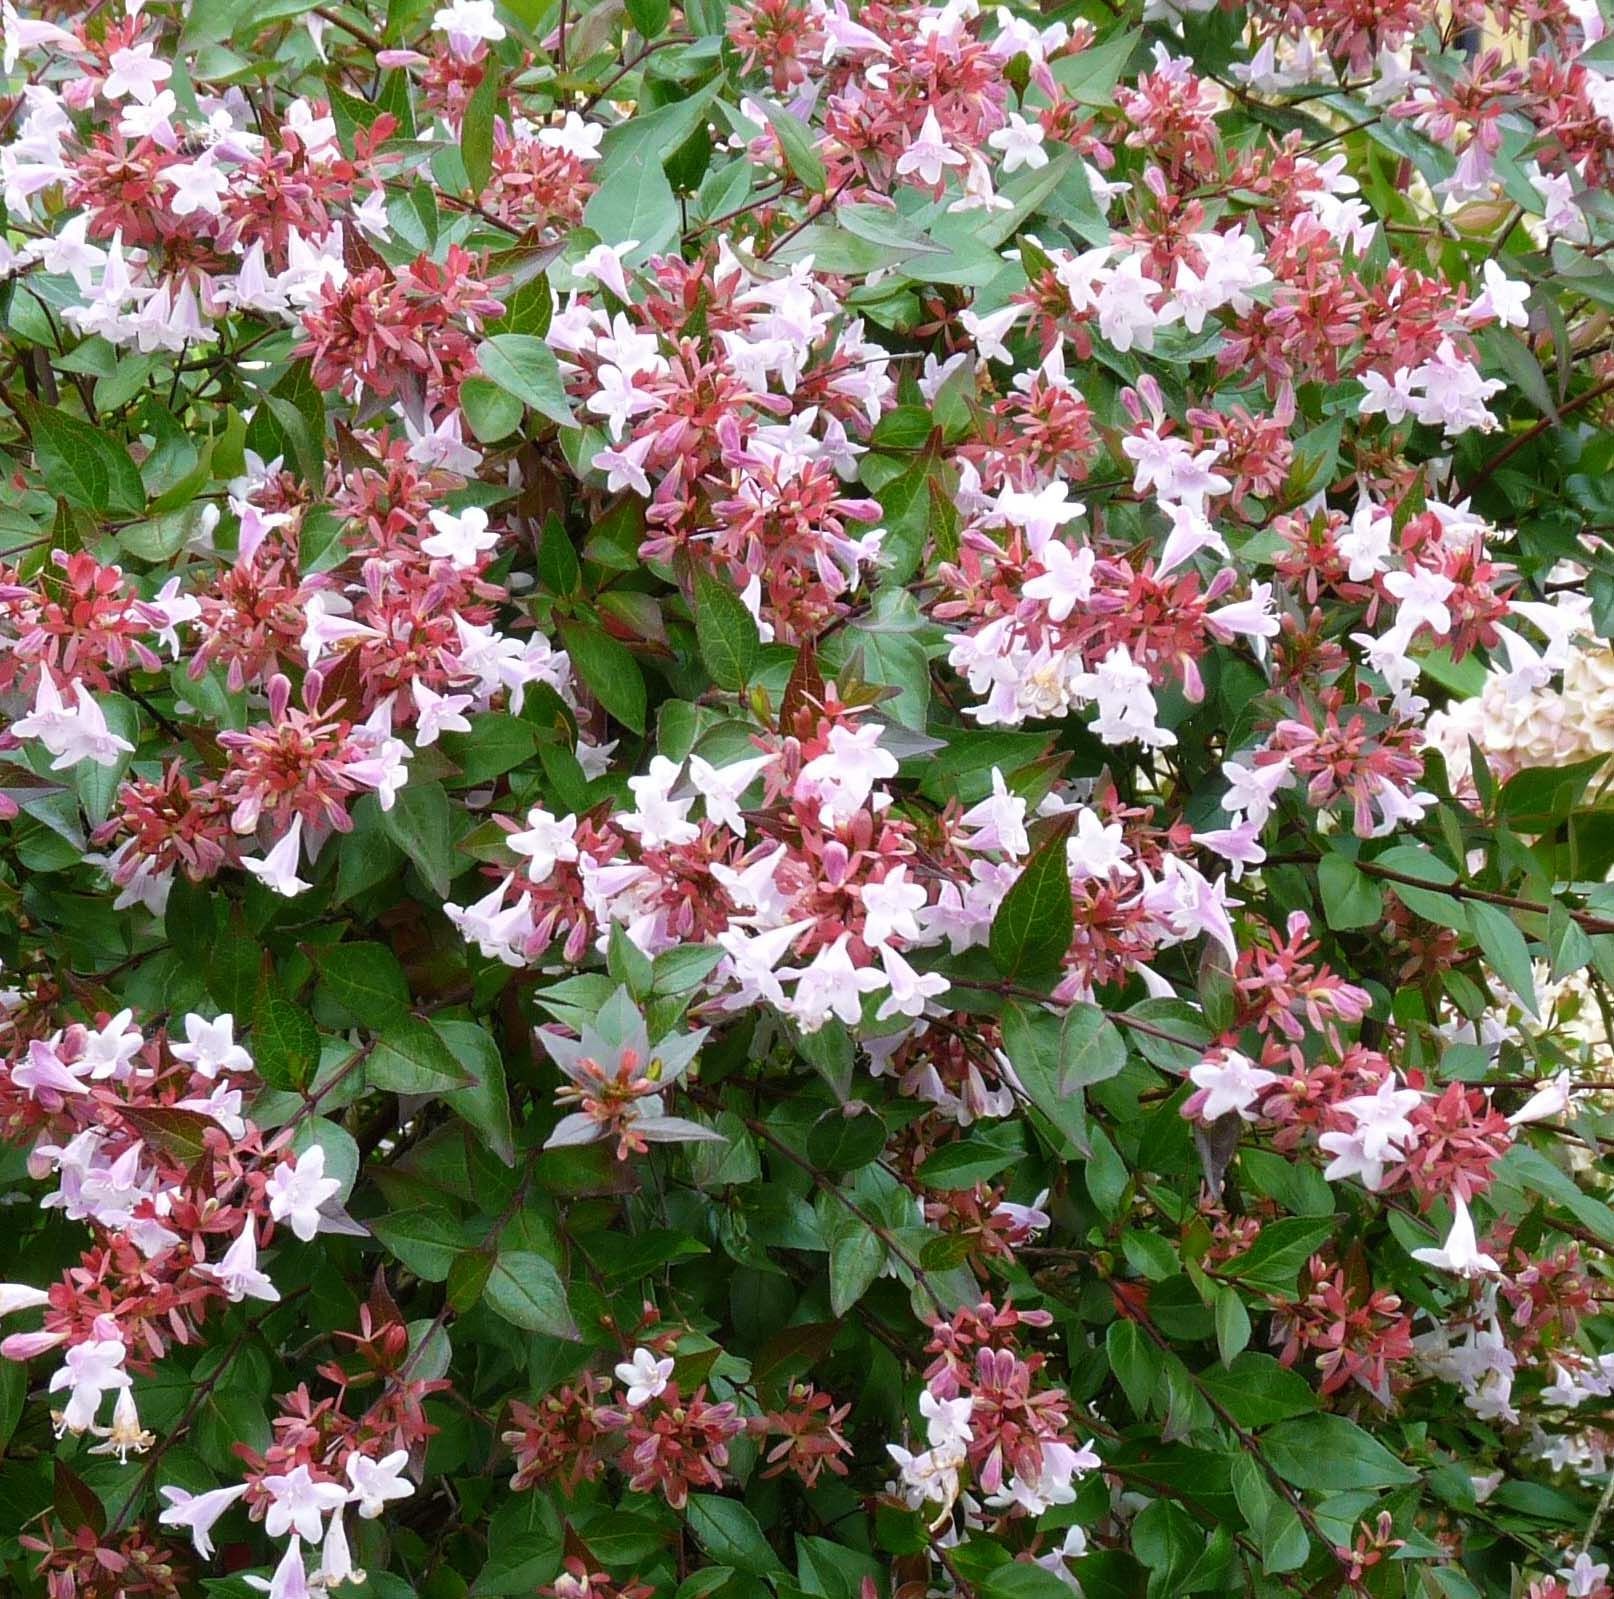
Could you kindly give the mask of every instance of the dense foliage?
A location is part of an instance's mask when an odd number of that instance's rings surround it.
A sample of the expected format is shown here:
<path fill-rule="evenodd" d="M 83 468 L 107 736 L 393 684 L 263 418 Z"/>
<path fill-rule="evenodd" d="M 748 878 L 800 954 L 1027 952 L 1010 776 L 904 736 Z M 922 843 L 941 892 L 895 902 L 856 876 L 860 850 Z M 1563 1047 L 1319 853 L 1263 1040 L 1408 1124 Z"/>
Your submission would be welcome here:
<path fill-rule="evenodd" d="M 0 102 L 0 1193 L 0 1586 L 53 1599 L 494 1599 L 1040 1599 L 1233 1594 L 1609 1599 L 1614 1538 L 1610 1003 L 1614 990 L 1614 557 L 1614 39 L 1592 0 L 1160 0 L 1001 6 L 897 0 L 96 0 L 19 15 L 6 0 Z"/>

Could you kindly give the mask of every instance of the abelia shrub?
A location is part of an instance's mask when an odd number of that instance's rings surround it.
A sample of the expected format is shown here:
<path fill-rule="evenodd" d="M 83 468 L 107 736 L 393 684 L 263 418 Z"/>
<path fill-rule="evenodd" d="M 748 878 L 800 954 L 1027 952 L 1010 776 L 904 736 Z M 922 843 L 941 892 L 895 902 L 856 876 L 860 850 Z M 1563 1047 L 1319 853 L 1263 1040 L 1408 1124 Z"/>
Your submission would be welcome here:
<path fill-rule="evenodd" d="M 49 1599 L 1027 1599 L 1374 1594 L 1382 1599 L 1614 1599 L 1610 998 L 1614 998 L 1614 206 L 1614 27 L 1596 2 L 1083 0 L 1039 6 L 893 0 L 100 0 L 0 10 L 0 1194 L 0 1586 Z"/>

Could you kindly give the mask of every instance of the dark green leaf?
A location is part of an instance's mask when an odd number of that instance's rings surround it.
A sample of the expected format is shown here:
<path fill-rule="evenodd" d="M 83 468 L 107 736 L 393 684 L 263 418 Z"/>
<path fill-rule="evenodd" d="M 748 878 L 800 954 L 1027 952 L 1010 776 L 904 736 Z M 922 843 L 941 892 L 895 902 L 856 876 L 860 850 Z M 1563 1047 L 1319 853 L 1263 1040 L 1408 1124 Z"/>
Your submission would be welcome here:
<path fill-rule="evenodd" d="M 755 619 L 734 589 L 700 566 L 694 576 L 694 605 L 697 639 L 702 660 L 718 686 L 733 691 L 742 690 L 751 679 L 760 651 L 760 637 Z"/>
<path fill-rule="evenodd" d="M 364 1025 L 378 1029 L 388 1025 L 408 1010 L 409 988 L 402 967 L 391 951 L 379 943 L 360 942 L 331 945 L 307 945 L 306 952 L 320 974 L 322 986 L 333 1000 Z"/>
<path fill-rule="evenodd" d="M 1068 826 L 1056 829 L 1031 857 L 1022 874 L 1002 900 L 989 932 L 989 950 L 995 966 L 1006 978 L 1030 978 L 1046 976 L 1056 970 L 1072 939 L 1074 920 L 1066 848 Z"/>
<path fill-rule="evenodd" d="M 128 452 L 112 433 L 18 393 L 11 400 L 28 429 L 37 468 L 51 493 L 95 512 L 117 515 L 137 515 L 145 509 L 146 497 L 140 474 Z"/>
<path fill-rule="evenodd" d="M 647 698 L 643 676 L 637 661 L 625 646 L 597 628 L 578 623 L 563 623 L 560 629 L 563 643 L 579 675 L 609 713 L 634 732 L 642 734 L 646 726 Z"/>
<path fill-rule="evenodd" d="M 531 1251 L 501 1251 L 485 1283 L 484 1298 L 501 1317 L 526 1330 L 573 1342 L 579 1335 L 569 1307 L 565 1286 L 552 1263 Z"/>

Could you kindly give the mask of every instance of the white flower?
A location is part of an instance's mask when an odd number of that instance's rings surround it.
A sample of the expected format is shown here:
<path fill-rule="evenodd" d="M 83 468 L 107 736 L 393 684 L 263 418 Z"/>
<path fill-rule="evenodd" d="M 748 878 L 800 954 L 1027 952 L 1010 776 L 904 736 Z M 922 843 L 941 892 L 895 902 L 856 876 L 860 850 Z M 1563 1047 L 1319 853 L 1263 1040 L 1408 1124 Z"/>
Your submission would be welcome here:
<path fill-rule="evenodd" d="M 328 1595 L 332 1589 L 348 1583 L 365 1583 L 367 1574 L 354 1566 L 345 1528 L 344 1515 L 339 1511 L 331 1516 L 321 1549 L 320 1564 L 314 1583 Z"/>
<path fill-rule="evenodd" d="M 764 770 L 774 764 L 776 757 L 770 753 L 717 768 L 698 756 L 690 756 L 689 773 L 692 784 L 704 800 L 707 820 L 715 825 L 726 827 L 738 837 L 745 838 L 747 829 L 739 803 L 742 797 Z"/>
<path fill-rule="evenodd" d="M 74 1433 L 83 1432 L 94 1423 L 106 1391 L 127 1388 L 132 1380 L 123 1368 L 126 1350 L 121 1338 L 95 1337 L 68 1348 L 63 1365 L 52 1375 L 48 1390 L 53 1393 L 65 1388 L 72 1390 L 62 1416 L 62 1427 Z M 98 1317 L 97 1324 L 111 1325 L 110 1318 Z"/>
<path fill-rule="evenodd" d="M 1039 123 L 1029 122 L 1018 113 L 1010 113 L 1008 125 L 988 135 L 988 145 L 1003 153 L 1002 172 L 1009 175 L 1023 166 L 1033 171 L 1048 165 L 1049 157 L 1044 148 L 1044 131 Z"/>
<path fill-rule="evenodd" d="M 607 446 L 596 453 L 590 464 L 596 470 L 605 472 L 607 476 L 607 492 L 614 494 L 630 487 L 640 495 L 648 498 L 652 492 L 651 483 L 643 467 L 656 440 L 654 435 L 648 434 L 642 438 L 631 441 L 619 448 Z"/>
<path fill-rule="evenodd" d="M 346 614 L 352 607 L 345 597 L 321 590 L 311 596 L 304 607 L 304 630 L 299 641 L 308 667 L 314 668 L 327 648 L 336 644 L 365 639 L 378 639 L 383 637 L 377 629 L 353 620 Z"/>
<path fill-rule="evenodd" d="M 1054 478 L 1038 490 L 1022 491 L 1006 485 L 996 496 L 987 519 L 987 525 L 1004 522 L 1019 528 L 1025 533 L 1032 552 L 1048 564 L 1047 547 L 1055 532 L 1067 523 L 1084 514 L 1084 505 L 1069 500 L 1069 487 L 1062 479 Z M 1079 571 L 1084 564 L 1075 556 L 1075 567 Z"/>
<path fill-rule="evenodd" d="M 484 955 L 514 968 L 526 963 L 525 945 L 535 928 L 530 912 L 531 896 L 524 893 L 511 905 L 504 905 L 505 896 L 514 881 L 511 873 L 481 899 L 467 906 L 445 902 L 444 913 L 468 942 L 475 943 Z"/>
<path fill-rule="evenodd" d="M 220 1516 L 246 1493 L 248 1484 L 242 1483 L 231 1487 L 217 1489 L 194 1495 L 179 1487 L 165 1485 L 158 1490 L 170 1503 L 159 1515 L 158 1520 L 164 1525 L 189 1530 L 197 1555 L 209 1560 L 215 1552 L 210 1537 L 211 1529 Z"/>
<path fill-rule="evenodd" d="M 1151 749 L 1176 744 L 1176 737 L 1170 730 L 1160 727 L 1156 721 L 1157 711 L 1147 668 L 1134 663 L 1126 646 L 1116 644 L 1094 670 L 1081 675 L 1080 694 L 1098 704 L 1098 714 L 1091 727 L 1106 744 L 1119 744 L 1136 741 Z"/>
<path fill-rule="evenodd" d="M 577 820 L 572 813 L 560 819 L 540 806 L 528 811 L 525 830 L 509 835 L 506 841 L 510 849 L 529 860 L 524 875 L 537 885 L 547 880 L 558 862 L 575 862 L 579 857 L 575 839 Z"/>
<path fill-rule="evenodd" d="M 270 1279 L 258 1268 L 255 1225 L 249 1218 L 239 1235 L 216 1264 L 202 1263 L 195 1268 L 200 1274 L 214 1278 L 223 1288 L 231 1303 L 238 1303 L 248 1297 L 268 1302 L 278 1302 L 280 1295 Z"/>
<path fill-rule="evenodd" d="M 928 896 L 923 885 L 907 882 L 907 865 L 900 865 L 891 869 L 882 880 L 865 884 L 860 893 L 866 918 L 861 938 L 871 949 L 886 945 L 894 936 L 911 944 L 922 936 L 914 914 L 925 907 Z"/>
<path fill-rule="evenodd" d="M 314 1593 L 310 1586 L 301 1550 L 301 1540 L 294 1535 L 269 1581 L 250 1575 L 243 1579 L 248 1585 L 266 1593 L 268 1599 L 314 1599 Z"/>
<path fill-rule="evenodd" d="M 817 924 L 811 920 L 802 920 L 752 935 L 744 928 L 732 924 L 717 935 L 717 941 L 724 951 L 726 958 L 719 972 L 738 986 L 738 991 L 724 1001 L 724 1009 L 738 1009 L 762 1000 L 782 1010 L 787 1002 L 774 972 L 801 934 Z"/>
<path fill-rule="evenodd" d="M 122 753 L 132 753 L 133 744 L 111 732 L 104 714 L 82 680 L 73 683 L 74 707 L 68 710 L 49 669 L 41 671 L 32 713 L 13 722 L 9 731 L 19 739 L 37 738 L 55 758 L 51 770 L 62 770 L 88 759 L 101 766 L 116 766 Z"/>
<path fill-rule="evenodd" d="M 621 829 L 638 834 L 641 844 L 648 848 L 692 843 L 699 835 L 699 827 L 687 819 L 695 797 L 671 799 L 671 791 L 682 773 L 682 765 L 659 755 L 652 760 L 647 773 L 628 779 L 628 785 L 636 800 L 636 809 L 615 819 Z"/>
<path fill-rule="evenodd" d="M 826 813 L 847 819 L 861 809 L 878 781 L 897 775 L 898 763 L 894 756 L 879 747 L 881 728 L 871 722 L 854 729 L 839 723 L 830 730 L 827 750 L 803 766 L 800 777 L 817 792 Z"/>
<path fill-rule="evenodd" d="M 415 1492 L 414 1485 L 402 1476 L 409 1459 L 407 1450 L 395 1450 L 375 1462 L 356 1450 L 347 1457 L 346 1470 L 352 1486 L 351 1499 L 358 1504 L 360 1518 L 375 1519 L 384 1513 L 386 1501 L 410 1497 Z"/>
<path fill-rule="evenodd" d="M 433 509 L 428 516 L 437 533 L 421 540 L 420 549 L 430 557 L 448 559 L 456 569 L 465 570 L 475 567 L 481 555 L 495 547 L 499 536 L 489 530 L 488 514 L 478 506 L 470 506 L 457 515 L 445 510 Z"/>
<path fill-rule="evenodd" d="M 444 732 L 462 733 L 471 731 L 471 723 L 462 713 L 474 704 L 474 696 L 459 694 L 438 694 L 427 687 L 419 678 L 411 681 L 411 693 L 417 712 L 415 727 L 417 747 L 428 747 Z"/>
<path fill-rule="evenodd" d="M 593 247 L 573 268 L 574 276 L 599 282 L 620 300 L 626 302 L 630 297 L 624 261 L 639 244 L 639 240 L 629 239 L 618 245 L 602 243 Z"/>
<path fill-rule="evenodd" d="M 994 766 L 992 771 L 993 793 L 962 814 L 959 826 L 976 830 L 970 837 L 957 840 L 961 847 L 973 850 L 996 850 L 1015 860 L 1029 852 L 1029 840 L 1025 825 L 1028 804 L 1021 796 L 1010 793 L 1000 769 Z"/>
<path fill-rule="evenodd" d="M 1364 497 L 1357 504 L 1349 530 L 1336 537 L 1337 552 L 1348 561 L 1348 576 L 1351 582 L 1364 582 L 1387 570 L 1393 534 L 1393 520 L 1386 508 L 1375 505 Z"/>
<path fill-rule="evenodd" d="M 950 986 L 949 980 L 939 973 L 920 973 L 895 949 L 882 945 L 878 952 L 890 990 L 876 1013 L 876 1020 L 886 1020 L 895 1015 L 917 1018 L 925 1014 L 927 1002 L 946 992 Z"/>
<path fill-rule="evenodd" d="M 301 852 L 302 818 L 300 814 L 294 817 L 290 828 L 263 859 L 243 859 L 242 866 L 276 893 L 284 897 L 295 897 L 308 890 L 312 884 L 296 876 Z"/>
<path fill-rule="evenodd" d="M 1472 1217 L 1460 1193 L 1453 1193 L 1453 1222 L 1445 1243 L 1440 1248 L 1428 1247 L 1412 1250 L 1413 1258 L 1423 1263 L 1465 1278 L 1498 1274 L 1501 1268 L 1496 1260 L 1479 1249 Z"/>
<path fill-rule="evenodd" d="M 101 96 L 110 101 L 132 95 L 138 101 L 147 102 L 153 99 L 160 85 L 172 76 L 172 65 L 155 57 L 155 44 L 149 41 L 129 47 L 123 47 L 112 51 L 108 59 L 110 69 L 101 86 Z"/>
<path fill-rule="evenodd" d="M 1078 809 L 1076 825 L 1066 844 L 1067 861 L 1072 876 L 1078 880 L 1094 879 L 1108 880 L 1114 872 L 1127 870 L 1131 860 L 1131 851 L 1124 841 L 1124 829 L 1120 822 L 1104 825 L 1096 811 L 1088 807 Z"/>
<path fill-rule="evenodd" d="M 319 1543 L 323 1529 L 323 1516 L 347 1502 L 349 1494 L 339 1483 L 314 1479 L 307 1464 L 300 1464 L 288 1473 L 264 1476 L 262 1486 L 270 1500 L 265 1519 L 265 1529 L 269 1536 L 279 1538 L 293 1532 L 306 1543 Z"/>
<path fill-rule="evenodd" d="M 130 1454 L 142 1455 L 158 1440 L 140 1424 L 140 1413 L 134 1402 L 134 1388 L 119 1388 L 111 1412 L 111 1426 L 94 1426 L 90 1429 L 101 1442 L 90 1444 L 90 1455 L 117 1455 L 119 1466 L 128 1461 Z"/>
<path fill-rule="evenodd" d="M 919 1409 L 926 1422 L 928 1442 L 934 1447 L 972 1442 L 974 1436 L 970 1423 L 974 1397 L 967 1394 L 952 1398 L 938 1397 L 927 1389 L 919 1395 Z"/>
<path fill-rule="evenodd" d="M 451 4 L 435 11 L 432 21 L 433 30 L 447 34 L 452 51 L 462 58 L 469 57 L 480 42 L 495 43 L 506 37 L 506 30 L 496 17 L 493 0 L 454 0 Z"/>
<path fill-rule="evenodd" d="M 1061 623 L 1068 618 L 1077 604 L 1084 604 L 1091 598 L 1095 560 L 1094 552 L 1086 547 L 1074 551 L 1066 544 L 1050 539 L 1039 553 L 1045 571 L 1023 585 L 1022 592 L 1026 597 L 1045 601 L 1050 620 Z"/>
<path fill-rule="evenodd" d="M 580 161 L 591 161 L 598 158 L 605 130 L 603 126 L 586 121 L 574 111 L 568 111 L 561 126 L 551 126 L 540 129 L 536 136 L 540 144 L 560 150 Z"/>
<path fill-rule="evenodd" d="M 81 1056 L 74 1066 L 75 1071 L 86 1072 L 94 1080 L 116 1079 L 121 1081 L 132 1075 L 132 1063 L 145 1042 L 141 1032 L 131 1026 L 132 1010 L 126 1008 L 115 1015 L 102 1027 L 89 1033 Z"/>
<path fill-rule="evenodd" d="M 168 201 L 169 209 L 178 217 L 188 216 L 198 211 L 217 217 L 223 210 L 223 198 L 229 189 L 228 177 L 216 167 L 207 155 L 193 162 L 170 165 L 162 170 L 161 176 L 174 190 Z"/>
<path fill-rule="evenodd" d="M 1023 304 L 1011 303 L 989 313 L 978 313 L 970 308 L 959 313 L 958 321 L 975 343 L 978 356 L 982 362 L 993 360 L 1008 363 L 1012 358 L 1011 353 L 1003 341 L 1027 309 Z"/>
<path fill-rule="evenodd" d="M 233 1015 L 225 1013 L 210 1021 L 195 1013 L 188 1013 L 185 1018 L 187 1043 L 183 1044 L 170 1043 L 170 1052 L 176 1059 L 191 1065 L 198 1075 L 210 1080 L 222 1072 L 253 1070 L 253 1059 L 246 1049 L 234 1042 Z"/>
<path fill-rule="evenodd" d="M 1510 1127 L 1516 1127 L 1537 1121 L 1553 1119 L 1563 1114 L 1569 1107 L 1573 1093 L 1573 1077 L 1567 1069 L 1549 1079 L 1535 1091 L 1520 1109 L 1507 1118 Z"/>
<path fill-rule="evenodd" d="M 665 1391 L 676 1364 L 672 1357 L 657 1358 L 650 1350 L 640 1347 L 635 1349 L 631 1360 L 617 1365 L 614 1369 L 616 1377 L 626 1387 L 625 1402 L 629 1409 L 638 1409 Z"/>
<path fill-rule="evenodd" d="M 1420 567 L 1410 571 L 1389 572 L 1383 579 L 1384 588 L 1398 603 L 1392 632 L 1403 640 L 1410 639 L 1420 626 L 1427 625 L 1434 634 L 1442 637 L 1449 633 L 1452 623 L 1451 613 L 1446 603 L 1456 588 L 1453 580 L 1432 569 Z"/>
<path fill-rule="evenodd" d="M 1610 1568 L 1607 1563 L 1594 1563 L 1588 1553 L 1583 1550 L 1577 1555 L 1572 1563 L 1558 1570 L 1556 1575 L 1564 1581 L 1569 1599 L 1587 1599 L 1602 1588 L 1609 1574 Z"/>
<path fill-rule="evenodd" d="M 287 1222 L 296 1236 L 304 1242 L 311 1241 L 320 1229 L 320 1208 L 341 1190 L 340 1180 L 324 1176 L 325 1153 L 321 1145 L 312 1144 L 291 1162 L 280 1162 L 265 1187 L 273 1220 Z"/>
<path fill-rule="evenodd" d="M 934 186 L 941 183 L 944 169 L 966 165 L 966 157 L 946 144 L 933 110 L 927 110 L 919 135 L 911 140 L 907 148 L 897 161 L 895 170 L 900 177 L 916 172 L 923 183 Z"/>
<path fill-rule="evenodd" d="M 1527 328 L 1529 320 L 1527 306 L 1530 290 L 1529 283 L 1509 279 L 1498 262 L 1488 258 L 1483 265 L 1484 289 L 1466 310 L 1465 320 L 1478 321 L 1493 318 L 1505 326 L 1513 328 Z"/>
<path fill-rule="evenodd" d="M 1234 1050 L 1221 1050 L 1219 1060 L 1206 1059 L 1189 1070 L 1190 1081 L 1208 1093 L 1199 1113 L 1203 1120 L 1213 1121 L 1234 1112 L 1247 1122 L 1255 1119 L 1253 1108 L 1264 1091 L 1279 1080 L 1277 1074 L 1255 1066 L 1249 1058 Z"/>
<path fill-rule="evenodd" d="M 807 1033 L 816 1032 L 833 1016 L 850 1026 L 855 1026 L 861 1019 L 861 995 L 888 986 L 885 974 L 871 967 L 854 968 L 848 950 L 850 934 L 843 933 L 834 943 L 821 949 L 807 967 L 787 969 L 780 976 L 796 979 L 797 986 L 785 1009 Z"/>
<path fill-rule="evenodd" d="M 0 1317 L 23 1310 L 43 1307 L 49 1303 L 49 1292 L 28 1285 L 0 1282 Z"/>

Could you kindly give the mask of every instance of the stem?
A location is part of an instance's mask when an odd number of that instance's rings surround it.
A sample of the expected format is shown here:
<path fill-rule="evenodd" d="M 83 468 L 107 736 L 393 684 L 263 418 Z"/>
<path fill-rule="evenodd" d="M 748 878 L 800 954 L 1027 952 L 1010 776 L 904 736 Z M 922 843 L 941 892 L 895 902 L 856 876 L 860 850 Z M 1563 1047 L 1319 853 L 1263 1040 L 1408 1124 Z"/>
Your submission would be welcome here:
<path fill-rule="evenodd" d="M 1553 425 L 1555 418 L 1543 418 L 1523 433 L 1516 436 L 1505 446 L 1483 463 L 1479 470 L 1459 491 L 1463 497 L 1469 496 L 1482 486 L 1509 460 Z M 1557 419 L 1559 421 L 1586 406 L 1614 389 L 1614 377 L 1599 383 L 1559 407 Z"/>
<path fill-rule="evenodd" d="M 380 37 L 361 25 L 349 20 L 333 8 L 325 6 L 314 6 L 311 10 L 311 14 L 338 28 L 378 52 L 387 48 L 384 41 Z"/>

